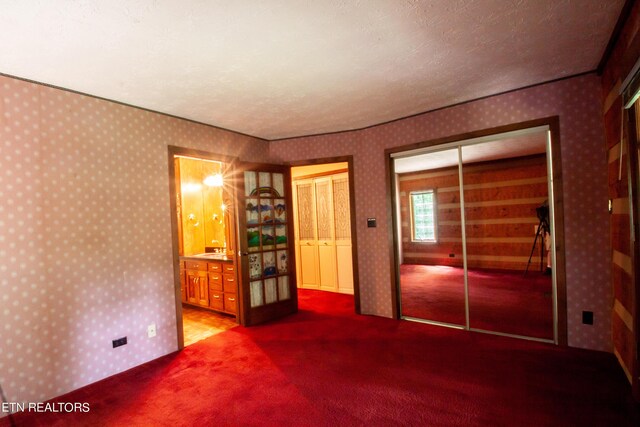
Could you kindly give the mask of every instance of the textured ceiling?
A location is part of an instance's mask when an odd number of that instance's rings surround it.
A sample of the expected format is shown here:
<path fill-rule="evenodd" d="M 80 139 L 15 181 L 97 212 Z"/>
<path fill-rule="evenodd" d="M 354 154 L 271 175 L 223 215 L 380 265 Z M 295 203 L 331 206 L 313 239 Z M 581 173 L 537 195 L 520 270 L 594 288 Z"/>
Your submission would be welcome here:
<path fill-rule="evenodd" d="M 591 70 L 597 66 L 625 0 L 330 0 L 322 1 L 276 0 L 265 1 L 127 0 L 98 1 L 0 0 L 0 73 L 30 79 L 270 139 L 359 128 L 472 99 Z"/>

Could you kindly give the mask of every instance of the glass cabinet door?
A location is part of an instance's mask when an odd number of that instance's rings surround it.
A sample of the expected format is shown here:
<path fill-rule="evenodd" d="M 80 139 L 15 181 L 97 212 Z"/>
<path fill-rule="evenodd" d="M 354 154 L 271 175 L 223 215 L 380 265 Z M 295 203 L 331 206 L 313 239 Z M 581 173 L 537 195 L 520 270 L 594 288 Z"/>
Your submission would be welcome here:
<path fill-rule="evenodd" d="M 241 164 L 238 187 L 239 201 L 240 261 L 242 273 L 242 297 L 243 324 L 250 325 L 268 321 L 297 311 L 297 297 L 295 279 L 295 267 L 293 245 L 291 216 L 290 176 L 288 167 L 278 165 L 256 164 Z"/>

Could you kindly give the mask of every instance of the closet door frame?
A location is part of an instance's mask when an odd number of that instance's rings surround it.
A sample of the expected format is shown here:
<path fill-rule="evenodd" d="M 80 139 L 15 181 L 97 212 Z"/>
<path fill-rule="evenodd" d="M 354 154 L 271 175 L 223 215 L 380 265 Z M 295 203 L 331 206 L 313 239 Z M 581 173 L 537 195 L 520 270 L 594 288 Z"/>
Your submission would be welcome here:
<path fill-rule="evenodd" d="M 351 238 L 352 260 L 353 282 L 354 310 L 356 314 L 361 314 L 361 309 L 359 283 L 358 256 L 357 249 L 357 234 L 356 211 L 355 181 L 354 158 L 352 154 L 346 156 L 342 156 L 300 160 L 287 163 L 290 167 L 317 165 L 331 163 L 339 163 L 346 162 L 348 166 L 349 194 L 350 218 Z"/>
<path fill-rule="evenodd" d="M 553 185 L 553 205 L 554 237 L 555 271 L 554 338 L 555 344 L 567 346 L 567 309 L 566 286 L 566 272 L 564 251 L 564 225 L 562 179 L 560 145 L 559 116 L 545 118 L 485 129 L 387 149 L 385 151 L 386 166 L 387 216 L 387 222 L 389 233 L 390 249 L 391 293 L 393 313 L 394 318 L 401 319 L 400 298 L 400 274 L 399 270 L 401 245 L 399 233 L 396 226 L 399 220 L 396 208 L 397 196 L 396 178 L 393 154 L 428 148 L 436 149 L 440 145 L 460 143 L 464 146 L 464 141 L 477 138 L 540 127 L 547 127 L 552 142 L 550 148 L 547 152 L 547 161 L 551 168 L 548 173 Z M 497 335 L 509 335 L 496 332 L 490 332 Z"/>

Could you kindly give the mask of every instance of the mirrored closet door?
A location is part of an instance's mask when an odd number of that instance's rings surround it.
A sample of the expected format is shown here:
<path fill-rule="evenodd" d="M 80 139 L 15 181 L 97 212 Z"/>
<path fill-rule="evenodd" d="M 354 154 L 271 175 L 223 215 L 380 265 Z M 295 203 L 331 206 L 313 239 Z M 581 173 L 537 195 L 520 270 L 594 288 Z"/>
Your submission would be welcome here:
<path fill-rule="evenodd" d="M 401 153 L 394 159 L 398 242 L 400 311 L 403 318 L 474 330 L 554 342 L 556 338 L 554 332 L 554 308 L 553 209 L 548 203 L 552 189 L 548 167 L 549 133 L 547 129 L 534 129 L 418 150 L 407 154 Z"/>
<path fill-rule="evenodd" d="M 537 215 L 548 202 L 547 165 L 545 151 L 545 134 L 537 134 L 523 138 L 489 142 L 461 147 L 464 196 L 464 209 L 466 240 L 468 293 L 470 328 L 536 338 L 553 339 L 552 290 L 551 270 L 547 268 L 547 257 L 549 253 L 548 214 L 541 222 Z"/>
<path fill-rule="evenodd" d="M 400 267 L 401 311 L 403 317 L 421 319 L 447 324 L 462 326 L 466 325 L 465 312 L 465 298 L 458 158 L 458 149 L 452 149 L 426 154 L 415 159 L 416 163 L 431 165 L 429 170 L 416 170 L 398 174 L 397 183 L 399 190 L 400 213 L 402 234 L 402 249 L 404 261 Z"/>

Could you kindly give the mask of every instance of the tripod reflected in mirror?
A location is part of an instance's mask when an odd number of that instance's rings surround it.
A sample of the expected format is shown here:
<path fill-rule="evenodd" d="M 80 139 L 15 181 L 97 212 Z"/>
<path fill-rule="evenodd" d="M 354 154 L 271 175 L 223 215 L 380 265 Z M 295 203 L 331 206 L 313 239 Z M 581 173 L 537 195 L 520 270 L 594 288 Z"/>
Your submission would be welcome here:
<path fill-rule="evenodd" d="M 536 208 L 536 214 L 539 221 L 530 254 L 524 274 L 526 276 L 539 238 L 540 239 L 541 249 L 541 269 L 542 271 L 544 255 L 543 257 L 542 247 L 546 251 L 547 265 L 544 271 L 544 275 L 551 275 L 551 242 L 550 233 L 551 231 L 549 219 L 549 209 L 548 202 L 546 199 L 542 205 Z"/>

